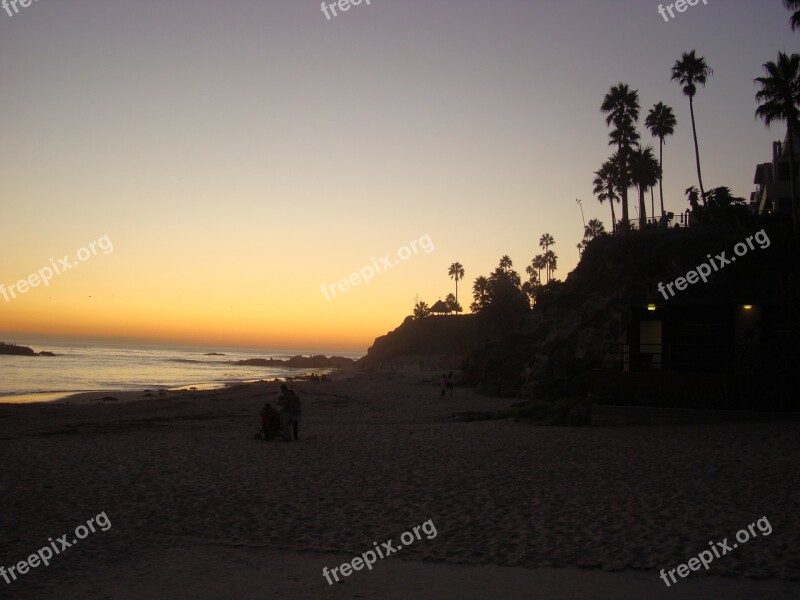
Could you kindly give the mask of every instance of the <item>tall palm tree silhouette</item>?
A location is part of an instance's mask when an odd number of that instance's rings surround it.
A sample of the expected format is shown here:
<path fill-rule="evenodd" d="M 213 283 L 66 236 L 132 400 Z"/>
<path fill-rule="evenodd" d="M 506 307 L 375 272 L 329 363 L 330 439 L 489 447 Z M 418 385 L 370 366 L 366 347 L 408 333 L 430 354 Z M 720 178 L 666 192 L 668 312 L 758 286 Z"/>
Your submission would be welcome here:
<path fill-rule="evenodd" d="M 653 136 L 659 139 L 659 164 L 662 170 L 662 174 L 659 178 L 661 217 L 663 218 L 665 213 L 664 206 L 663 185 L 663 154 L 664 138 L 673 135 L 677 122 L 672 108 L 660 102 L 650 110 L 645 120 L 645 125 Z"/>
<path fill-rule="evenodd" d="M 458 281 L 463 280 L 465 272 L 463 266 L 459 262 L 455 262 L 450 265 L 448 272 L 449 277 L 455 280 L 455 294 L 456 304 L 458 301 Z"/>
<path fill-rule="evenodd" d="M 509 271 L 513 265 L 512 261 L 508 255 L 501 256 L 499 263 L 499 267 L 505 271 Z"/>
<path fill-rule="evenodd" d="M 759 105 L 755 113 L 757 118 L 762 118 L 767 126 L 776 121 L 785 121 L 787 125 L 790 172 L 793 223 L 796 236 L 800 236 L 800 206 L 798 206 L 797 185 L 795 170 L 794 144 L 795 136 L 800 135 L 800 75 L 800 55 L 796 54 L 788 55 L 780 51 L 777 63 L 771 61 L 764 64 L 766 76 L 756 78 L 756 83 L 762 87 L 755 95 Z"/>
<path fill-rule="evenodd" d="M 681 58 L 673 66 L 671 79 L 679 82 L 683 87 L 683 94 L 689 97 L 691 119 L 696 158 L 696 165 L 701 198 L 705 207 L 706 200 L 702 177 L 693 101 L 697 91 L 697 84 L 705 86 L 707 78 L 713 74 L 713 70 L 707 65 L 705 58 L 696 56 L 697 51 L 693 50 L 689 53 L 683 53 Z"/>
<path fill-rule="evenodd" d="M 595 177 L 593 181 L 593 192 L 601 204 L 606 201 L 610 203 L 612 218 L 612 231 L 616 230 L 616 219 L 614 206 L 614 202 L 619 200 L 617 193 L 617 184 L 618 168 L 614 165 L 613 161 L 610 159 L 603 163 L 599 170 L 595 172 Z"/>
<path fill-rule="evenodd" d="M 644 228 L 647 222 L 646 214 L 645 193 L 648 188 L 654 186 L 658 182 L 661 172 L 660 166 L 654 156 L 652 147 L 648 146 L 644 148 L 638 148 L 631 153 L 630 158 L 631 177 L 634 184 L 636 184 L 639 190 L 639 221 L 640 229 Z"/>
<path fill-rule="evenodd" d="M 800 0 L 784 0 L 784 5 L 790 10 L 795 10 L 791 18 L 791 24 L 792 30 L 796 30 L 800 29 Z"/>
<path fill-rule="evenodd" d="M 552 235 L 548 233 L 544 233 L 540 238 L 539 242 L 539 246 L 546 252 L 547 252 L 550 246 L 555 244 L 555 241 Z"/>
<path fill-rule="evenodd" d="M 557 256 L 553 250 L 547 250 L 544 255 L 547 271 L 547 278 L 548 284 L 551 280 L 551 276 L 553 272 L 557 269 Z"/>
<path fill-rule="evenodd" d="M 532 265 L 538 272 L 537 278 L 540 283 L 542 282 L 541 273 L 542 269 L 547 269 L 547 261 L 544 254 L 538 254 L 532 261 Z"/>
<path fill-rule="evenodd" d="M 621 83 L 611 88 L 604 98 L 601 107 L 601 112 L 606 114 L 606 123 L 609 127 L 613 123 L 614 129 L 610 134 L 609 145 L 616 145 L 619 159 L 618 165 L 620 173 L 618 185 L 621 196 L 622 210 L 622 216 L 621 223 L 624 228 L 628 226 L 628 193 L 627 165 L 628 155 L 632 147 L 638 140 L 638 134 L 635 127 L 639 117 L 639 99 L 637 90 L 631 90 L 627 84 Z"/>

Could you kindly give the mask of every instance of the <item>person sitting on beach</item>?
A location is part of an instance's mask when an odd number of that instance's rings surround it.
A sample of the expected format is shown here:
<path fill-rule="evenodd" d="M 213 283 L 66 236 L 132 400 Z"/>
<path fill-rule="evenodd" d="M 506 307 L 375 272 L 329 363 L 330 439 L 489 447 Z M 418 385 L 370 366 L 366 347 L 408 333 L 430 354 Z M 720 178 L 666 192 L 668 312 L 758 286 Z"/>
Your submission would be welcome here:
<path fill-rule="evenodd" d="M 291 416 L 291 429 L 290 434 L 292 439 L 296 441 L 299 439 L 299 425 L 302 410 L 300 400 L 294 391 L 290 389 L 288 392 L 287 408 Z"/>
<path fill-rule="evenodd" d="M 260 433 L 262 434 L 264 440 L 270 440 L 274 439 L 275 435 L 279 430 L 279 414 L 269 403 L 265 403 L 263 408 L 261 411 L 261 422 L 262 428 Z"/>
<path fill-rule="evenodd" d="M 292 441 L 292 414 L 289 409 L 290 396 L 288 387 L 283 383 L 280 388 L 281 392 L 278 397 L 279 414 L 281 435 L 284 441 Z"/>

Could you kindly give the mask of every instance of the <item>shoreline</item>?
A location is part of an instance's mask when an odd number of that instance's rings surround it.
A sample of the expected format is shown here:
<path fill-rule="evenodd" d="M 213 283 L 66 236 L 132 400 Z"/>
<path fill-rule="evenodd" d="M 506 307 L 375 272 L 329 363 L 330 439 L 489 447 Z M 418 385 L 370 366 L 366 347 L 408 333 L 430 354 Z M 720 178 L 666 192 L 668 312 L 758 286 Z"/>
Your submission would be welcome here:
<path fill-rule="evenodd" d="M 222 390 L 243 385 L 251 385 L 261 383 L 272 383 L 280 381 L 305 381 L 313 374 L 329 376 L 356 367 L 346 367 L 338 369 L 330 367 L 319 369 L 312 369 L 284 377 L 238 380 L 232 380 L 225 382 L 212 382 L 192 383 L 171 387 L 152 387 L 144 389 L 123 390 L 119 389 L 94 390 L 55 392 L 41 392 L 4 396 L 0 396 L 0 405 L 57 404 L 78 404 L 112 402 L 133 402 L 168 396 L 174 393 L 189 393 Z"/>

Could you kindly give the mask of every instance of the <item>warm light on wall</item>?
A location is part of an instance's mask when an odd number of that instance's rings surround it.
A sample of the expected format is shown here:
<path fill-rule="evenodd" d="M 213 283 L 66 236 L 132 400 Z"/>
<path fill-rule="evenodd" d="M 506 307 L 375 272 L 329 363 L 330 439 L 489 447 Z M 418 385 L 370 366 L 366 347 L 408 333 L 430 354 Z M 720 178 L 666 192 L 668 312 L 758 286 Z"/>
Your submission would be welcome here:
<path fill-rule="evenodd" d="M 743 306 L 744 310 L 750 310 L 752 309 L 752 305 L 745 305 Z"/>
<path fill-rule="evenodd" d="M 649 311 L 655 311 L 657 308 L 658 307 L 654 304 L 648 304 L 647 309 Z"/>

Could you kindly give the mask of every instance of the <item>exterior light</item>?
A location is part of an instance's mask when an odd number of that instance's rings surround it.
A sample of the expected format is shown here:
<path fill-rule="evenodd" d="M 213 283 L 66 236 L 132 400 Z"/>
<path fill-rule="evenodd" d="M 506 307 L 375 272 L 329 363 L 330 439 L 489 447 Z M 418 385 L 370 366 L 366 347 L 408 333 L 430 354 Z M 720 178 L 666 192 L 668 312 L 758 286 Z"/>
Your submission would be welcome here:
<path fill-rule="evenodd" d="M 752 309 L 752 305 L 745 305 L 743 306 L 744 310 L 750 310 Z"/>
<path fill-rule="evenodd" d="M 648 304 L 647 306 L 647 310 L 650 311 L 655 311 L 657 308 L 658 307 L 654 304 Z"/>

